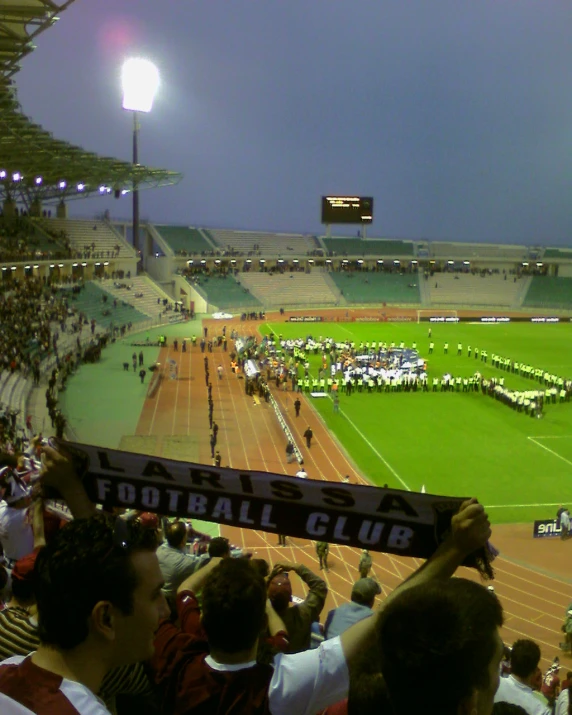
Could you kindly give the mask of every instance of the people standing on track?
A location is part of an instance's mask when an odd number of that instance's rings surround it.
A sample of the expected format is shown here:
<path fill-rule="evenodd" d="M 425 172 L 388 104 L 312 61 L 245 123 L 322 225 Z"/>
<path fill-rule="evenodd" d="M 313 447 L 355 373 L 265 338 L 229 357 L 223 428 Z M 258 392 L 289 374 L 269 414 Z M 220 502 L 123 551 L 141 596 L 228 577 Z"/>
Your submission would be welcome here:
<path fill-rule="evenodd" d="M 145 380 L 146 373 L 145 369 L 141 369 L 139 372 L 139 376 L 141 380 L 141 384 L 144 384 L 144 378 Z"/>
<path fill-rule="evenodd" d="M 278 534 L 278 546 L 286 546 L 286 535 Z"/>
<path fill-rule="evenodd" d="M 211 432 L 209 440 L 210 444 L 211 454 L 211 458 L 215 459 L 215 449 L 217 440 L 216 439 L 215 435 Z"/>
<path fill-rule="evenodd" d="M 311 448 L 311 443 L 313 435 L 313 431 L 309 425 L 306 430 L 303 434 L 303 435 L 306 440 L 306 444 L 309 449 Z"/>
<path fill-rule="evenodd" d="M 360 574 L 360 578 L 369 578 L 369 573 L 372 567 L 372 557 L 367 549 L 363 549 L 358 566 L 358 570 Z"/>
<path fill-rule="evenodd" d="M 289 440 L 286 446 L 286 453 L 287 463 L 292 463 L 295 457 L 295 449 L 293 443 Z"/>
<path fill-rule="evenodd" d="M 327 561 L 329 552 L 329 544 L 326 542 L 318 541 L 315 546 L 317 555 L 319 560 L 319 569 L 328 572 L 329 570 Z"/>
<path fill-rule="evenodd" d="M 222 458 L 219 450 L 217 450 L 214 457 L 215 462 L 215 466 L 220 468 L 221 466 L 221 464 Z"/>
<path fill-rule="evenodd" d="M 217 372 L 218 374 L 219 380 L 221 380 L 223 375 L 223 368 L 221 364 L 219 364 L 217 368 Z"/>
<path fill-rule="evenodd" d="M 139 360 L 139 367 L 142 367 L 144 363 L 144 356 L 143 351 L 140 351 L 138 358 Z"/>
<path fill-rule="evenodd" d="M 333 395 L 333 412 L 335 413 L 339 413 L 339 396 L 337 392 L 336 391 Z"/>
<path fill-rule="evenodd" d="M 300 399 L 298 398 L 297 398 L 294 403 L 295 412 L 295 416 L 298 417 L 300 413 L 301 403 Z"/>

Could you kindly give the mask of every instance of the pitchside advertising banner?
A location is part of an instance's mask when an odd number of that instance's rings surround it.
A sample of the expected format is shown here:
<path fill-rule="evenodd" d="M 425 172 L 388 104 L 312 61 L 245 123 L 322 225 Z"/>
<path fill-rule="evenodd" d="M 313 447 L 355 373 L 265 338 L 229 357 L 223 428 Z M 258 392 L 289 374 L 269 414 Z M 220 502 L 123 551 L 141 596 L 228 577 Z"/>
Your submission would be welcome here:
<path fill-rule="evenodd" d="M 561 317 L 521 316 L 514 317 L 502 316 L 479 316 L 475 317 L 431 316 L 422 316 L 419 320 L 423 322 L 440 323 L 476 322 L 485 323 L 499 323 L 522 322 L 537 323 L 544 324 L 549 323 L 572 322 L 572 317 Z"/>
<path fill-rule="evenodd" d="M 534 539 L 535 538 L 560 537 L 562 532 L 560 521 L 557 517 L 553 519 L 545 520 L 538 520 L 534 521 L 533 534 Z"/>
<path fill-rule="evenodd" d="M 428 558 L 449 532 L 452 517 L 465 499 L 445 497 L 358 485 L 338 484 L 268 473 L 212 467 L 91 446 L 52 440 L 52 446 L 61 448 L 70 455 L 91 500 L 107 508 L 118 507 L 154 512 L 166 515 L 206 520 L 218 523 L 413 557 Z"/>

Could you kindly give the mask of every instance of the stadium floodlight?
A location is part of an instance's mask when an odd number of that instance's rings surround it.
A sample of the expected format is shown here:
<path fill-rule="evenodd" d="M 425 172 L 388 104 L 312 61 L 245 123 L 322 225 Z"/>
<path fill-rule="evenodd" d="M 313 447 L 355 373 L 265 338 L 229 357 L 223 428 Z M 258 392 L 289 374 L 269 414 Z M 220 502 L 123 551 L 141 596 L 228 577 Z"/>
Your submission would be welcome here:
<path fill-rule="evenodd" d="M 25 266 L 25 270 L 30 270 L 31 266 L 30 265 L 26 265 L 28 266 Z"/>
<path fill-rule="evenodd" d="M 78 263 L 73 263 L 72 265 L 73 267 L 77 267 L 78 265 Z"/>
<path fill-rule="evenodd" d="M 16 266 L 12 266 L 11 269 L 12 271 L 16 271 L 17 269 L 17 267 Z"/>
<path fill-rule="evenodd" d="M 39 176 L 35 178 L 35 184 L 39 186 L 40 185 L 41 185 L 43 181 L 42 177 Z"/>
<path fill-rule="evenodd" d="M 102 194 L 106 192 L 106 187 L 103 185 L 102 184 L 99 188 L 99 192 Z"/>
<path fill-rule="evenodd" d="M 63 190 L 66 188 L 67 184 L 65 180 L 61 180 L 58 185 L 59 189 Z"/>
<path fill-rule="evenodd" d="M 80 192 L 84 191 L 85 188 L 85 184 L 81 183 L 80 182 L 77 186 L 77 191 Z"/>
<path fill-rule="evenodd" d="M 39 265 L 34 265 L 33 268 L 35 269 L 39 269 Z"/>
<path fill-rule="evenodd" d="M 151 111 L 156 93 L 158 89 L 160 80 L 158 68 L 150 61 L 142 58 L 130 58 L 124 62 L 122 69 L 123 107 L 126 110 L 147 113 Z"/>
<path fill-rule="evenodd" d="M 218 258 L 216 261 L 215 259 L 215 264 L 220 265 L 221 262 Z"/>
<path fill-rule="evenodd" d="M 104 263 L 104 267 L 105 266 L 109 265 L 109 261 L 105 261 Z"/>
<path fill-rule="evenodd" d="M 264 264 L 266 262 L 265 259 L 260 259 L 259 263 L 260 262 L 262 264 Z"/>
<path fill-rule="evenodd" d="M 204 265 L 206 264 L 206 260 L 201 260 L 201 264 Z"/>
<path fill-rule="evenodd" d="M 462 262 L 464 263 L 462 264 L 466 265 L 470 265 L 470 261 L 466 260 Z"/>
<path fill-rule="evenodd" d="M 18 182 L 21 181 L 22 177 L 22 176 L 19 172 L 15 172 L 12 177 L 12 178 L 14 182 Z"/>
<path fill-rule="evenodd" d="M 383 260 L 382 259 L 378 259 L 377 262 L 379 264 L 383 264 Z"/>
<path fill-rule="evenodd" d="M 5 179 L 7 174 L 5 170 L 0 170 L 0 179 Z"/>
<path fill-rule="evenodd" d="M 4 265 L 2 268 L 2 271 L 6 271 L 7 269 L 6 265 L 5 267 Z"/>
<path fill-rule="evenodd" d="M 87 265 L 87 263 L 86 262 L 82 262 L 82 267 L 86 267 Z"/>
<path fill-rule="evenodd" d="M 138 139 L 139 131 L 138 112 L 150 113 L 156 93 L 159 87 L 159 72 L 157 68 L 151 61 L 141 58 L 130 58 L 123 63 L 122 74 L 123 100 L 123 109 L 133 112 L 133 166 L 139 166 L 139 160 Z M 139 229 L 139 192 L 137 184 L 134 180 L 132 192 L 133 196 L 132 202 L 133 228 L 133 247 L 138 253 L 140 240 Z"/>
<path fill-rule="evenodd" d="M 55 268 L 55 264 L 50 264 L 49 268 L 51 269 Z"/>
<path fill-rule="evenodd" d="M 541 262 L 537 262 L 536 265 L 538 267 L 542 267 L 543 265 L 543 263 Z"/>
<path fill-rule="evenodd" d="M 361 265 L 362 263 L 363 265 L 363 259 L 359 259 L 358 258 L 357 263 Z M 313 264 L 313 261 L 309 261 L 312 262 Z"/>
<path fill-rule="evenodd" d="M 447 261 L 448 265 L 453 265 L 454 263 L 454 261 L 453 260 L 449 260 Z"/>
<path fill-rule="evenodd" d="M 62 263 L 58 264 L 59 269 L 60 268 L 62 268 L 65 266 L 63 265 L 65 264 Z"/>

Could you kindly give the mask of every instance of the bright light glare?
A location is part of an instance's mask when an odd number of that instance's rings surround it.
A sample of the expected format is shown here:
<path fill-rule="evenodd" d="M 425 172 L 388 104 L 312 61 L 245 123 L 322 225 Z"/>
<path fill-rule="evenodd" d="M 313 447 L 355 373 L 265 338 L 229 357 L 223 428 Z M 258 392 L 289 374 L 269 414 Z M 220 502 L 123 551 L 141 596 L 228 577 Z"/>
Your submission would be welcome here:
<path fill-rule="evenodd" d="M 150 61 L 140 58 L 131 58 L 124 63 L 122 69 L 123 108 L 127 110 L 145 112 L 150 112 L 152 108 L 155 95 L 159 85 L 159 73 L 157 67 Z"/>
<path fill-rule="evenodd" d="M 43 180 L 42 177 L 37 176 L 35 180 L 36 185 L 41 185 Z"/>
<path fill-rule="evenodd" d="M 63 190 L 64 189 L 65 189 L 67 185 L 66 183 L 67 182 L 62 180 L 62 181 L 59 182 L 59 188 Z"/>
<path fill-rule="evenodd" d="M 21 179 L 22 178 L 20 173 L 19 172 L 15 172 L 17 173 L 14 173 L 12 178 L 14 182 L 19 182 Z"/>
<path fill-rule="evenodd" d="M 83 183 L 79 183 L 77 186 L 78 193 L 84 190 L 85 186 Z"/>

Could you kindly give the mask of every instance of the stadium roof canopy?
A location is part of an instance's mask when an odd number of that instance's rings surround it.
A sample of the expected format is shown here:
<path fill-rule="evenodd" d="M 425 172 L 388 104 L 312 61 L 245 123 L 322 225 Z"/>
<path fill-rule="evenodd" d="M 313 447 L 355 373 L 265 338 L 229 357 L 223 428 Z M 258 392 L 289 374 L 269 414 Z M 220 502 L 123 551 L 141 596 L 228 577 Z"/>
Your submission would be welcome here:
<path fill-rule="evenodd" d="M 11 79 L 19 70 L 21 60 L 35 49 L 33 39 L 56 22 L 60 13 L 72 4 L 75 0 L 0 0 L 0 198 L 12 197 L 28 204 L 36 197 L 44 202 L 105 194 L 114 191 L 131 191 L 135 186 L 139 189 L 177 184 L 183 176 L 179 173 L 137 165 L 106 157 L 101 157 L 84 149 L 56 139 L 48 132 L 24 115 L 18 102 Z"/>

